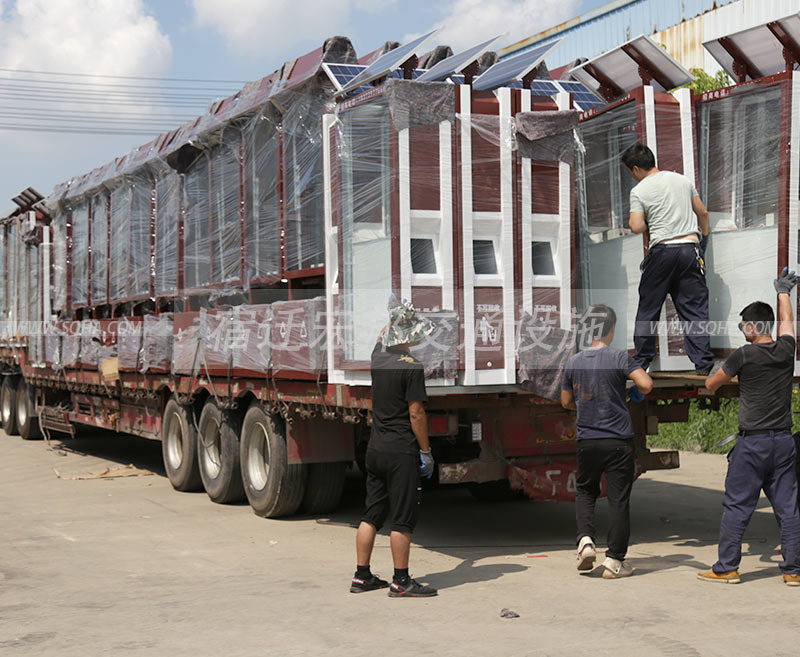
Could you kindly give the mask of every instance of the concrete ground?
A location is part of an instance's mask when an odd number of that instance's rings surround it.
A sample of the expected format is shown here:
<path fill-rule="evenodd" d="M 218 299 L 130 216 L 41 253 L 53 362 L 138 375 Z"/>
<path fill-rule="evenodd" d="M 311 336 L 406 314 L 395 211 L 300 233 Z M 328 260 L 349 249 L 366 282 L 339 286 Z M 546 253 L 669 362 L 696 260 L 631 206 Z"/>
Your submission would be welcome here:
<path fill-rule="evenodd" d="M 778 532 L 769 508 L 763 501 L 746 536 L 741 585 L 699 583 L 694 574 L 714 562 L 726 458 L 712 455 L 683 454 L 680 470 L 648 473 L 633 488 L 633 542 L 628 559 L 637 572 L 627 580 L 605 581 L 596 573 L 581 577 L 573 566 L 573 505 L 529 502 L 476 503 L 463 488 L 427 491 L 412 553 L 412 575 L 441 589 L 438 599 L 389 599 L 383 591 L 354 595 L 347 592 L 354 565 L 354 525 L 359 517 L 362 483 L 352 478 L 342 508 L 328 519 L 263 520 L 255 516 L 247 505 L 218 506 L 204 495 L 173 492 L 162 472 L 159 443 L 95 432 L 63 445 L 70 451 L 50 451 L 45 443 L 0 436 L 0 655 L 280 655 L 430 655 L 579 656 L 796 655 L 800 589 L 785 587 L 778 572 Z M 70 479 L 130 463 L 154 475 L 114 479 Z M 392 575 L 387 535 L 380 535 L 372 568 L 385 576 Z M 599 503 L 599 529 L 605 531 L 605 503 Z M 500 618 L 503 607 L 519 613 L 518 619 Z"/>

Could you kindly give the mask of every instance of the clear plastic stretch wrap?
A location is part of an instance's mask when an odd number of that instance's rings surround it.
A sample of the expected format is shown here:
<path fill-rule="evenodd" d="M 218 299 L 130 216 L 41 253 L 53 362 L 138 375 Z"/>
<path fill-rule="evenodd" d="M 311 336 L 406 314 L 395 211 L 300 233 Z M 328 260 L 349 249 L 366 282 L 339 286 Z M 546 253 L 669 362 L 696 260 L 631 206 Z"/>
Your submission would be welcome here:
<path fill-rule="evenodd" d="M 39 242 L 35 241 L 27 245 L 26 249 L 28 253 L 28 274 L 27 279 L 30 291 L 29 296 L 28 312 L 26 333 L 28 337 L 29 358 L 33 367 L 45 367 L 45 337 L 43 329 L 43 315 L 41 283 L 41 254 Z"/>
<path fill-rule="evenodd" d="M 173 354 L 173 317 L 171 312 L 159 315 L 145 315 L 143 319 L 143 328 L 140 367 L 140 372 L 157 371 L 166 372 L 170 371 Z"/>
<path fill-rule="evenodd" d="M 103 304 L 107 298 L 108 250 L 108 193 L 99 193 L 94 196 L 92 200 L 91 229 L 91 251 L 92 255 L 91 296 L 93 304 Z"/>
<path fill-rule="evenodd" d="M 240 277 L 240 253 L 241 249 L 239 223 L 240 194 L 239 179 L 239 165 L 241 145 L 241 131 L 232 127 L 226 127 L 220 138 L 220 142 L 210 150 L 212 185 L 211 203 L 212 219 L 211 257 L 213 258 L 211 276 L 211 282 L 215 284 L 224 284 L 238 281 Z"/>
<path fill-rule="evenodd" d="M 118 366 L 120 371 L 138 371 L 140 367 L 140 354 L 142 342 L 143 323 L 141 318 L 135 317 L 133 318 L 120 318 L 117 327 Z"/>
<path fill-rule="evenodd" d="M 614 346 L 621 349 L 633 348 L 634 323 L 638 304 L 639 265 L 643 257 L 642 237 L 631 232 L 629 226 L 630 191 L 636 183 L 620 160 L 621 154 L 638 140 L 636 106 L 631 102 L 605 112 L 580 124 L 578 130 L 584 151 L 578 150 L 576 173 L 576 197 L 579 231 L 579 242 L 582 289 L 577 292 L 576 303 L 583 308 L 596 303 L 606 304 L 614 308 L 617 318 Z"/>
<path fill-rule="evenodd" d="M 185 288 L 190 289 L 209 285 L 211 281 L 209 224 L 210 202 L 210 164 L 207 152 L 201 150 L 195 160 L 185 173 L 183 186 L 185 214 L 184 219 L 184 264 Z"/>
<path fill-rule="evenodd" d="M 196 375 L 201 371 L 203 358 L 199 316 L 190 325 L 180 328 L 176 328 L 174 335 L 172 368 L 173 374 Z"/>
<path fill-rule="evenodd" d="M 13 338 L 17 333 L 20 316 L 20 310 L 25 307 L 25 288 L 21 285 L 20 264 L 22 258 L 20 233 L 18 223 L 15 221 L 10 223 L 8 232 L 9 244 L 8 254 L 9 256 L 8 265 L 9 279 L 8 284 L 10 290 L 16 290 L 16 294 L 12 294 L 9 306 L 9 313 L 6 337 Z"/>
<path fill-rule="evenodd" d="M 128 277 L 128 284 L 127 297 L 141 297 L 149 294 L 150 288 L 150 254 L 151 232 L 151 215 L 154 204 L 152 184 L 149 174 L 145 170 L 136 175 L 125 176 L 131 190 L 131 207 L 129 225 Z"/>
<path fill-rule="evenodd" d="M 566 364 L 570 357 L 577 352 L 576 330 L 565 330 L 551 324 L 545 323 L 525 312 L 518 323 L 517 347 L 519 363 L 517 380 L 525 389 L 543 398 L 560 401 L 561 381 Z"/>
<path fill-rule="evenodd" d="M 271 341 L 272 309 L 270 305 L 242 305 L 233 307 L 233 321 L 232 362 L 234 368 L 256 372 L 265 373 L 269 371 L 271 359 Z"/>
<path fill-rule="evenodd" d="M 281 96 L 280 105 L 287 107 L 282 117 L 282 127 L 284 143 L 285 208 L 287 263 L 288 270 L 301 270 L 324 265 L 324 197 L 321 119 L 331 91 L 316 82 Z"/>
<path fill-rule="evenodd" d="M 390 121 L 388 104 L 384 97 L 340 113 L 338 123 L 339 165 L 341 170 L 342 272 L 341 289 L 344 356 L 347 361 L 368 360 L 378 333 L 387 319 L 383 310 L 392 291 L 392 262 L 391 203 L 392 169 L 390 142 Z"/>
<path fill-rule="evenodd" d="M 579 114 L 577 110 L 521 112 L 514 117 L 516 132 L 517 144 L 520 156 L 536 160 L 551 161 L 562 161 L 572 165 L 574 161 L 574 154 L 575 148 L 573 132 L 577 126 Z"/>
<path fill-rule="evenodd" d="M 156 293 L 162 295 L 173 293 L 177 289 L 178 275 L 178 230 L 180 218 L 181 198 L 181 176 L 165 164 L 159 163 L 155 177 L 156 195 L 156 211 L 155 220 L 156 228 L 155 251 L 155 277 Z"/>
<path fill-rule="evenodd" d="M 110 250 L 110 285 L 109 296 L 112 301 L 118 301 L 127 297 L 127 264 L 130 227 L 131 199 L 132 195 L 130 185 L 120 184 L 111 191 L 111 210 L 110 214 L 111 228 L 110 233 L 111 237 Z"/>
<path fill-rule="evenodd" d="M 73 205 L 71 213 L 72 227 L 71 254 L 72 268 L 72 305 L 85 305 L 88 301 L 88 286 L 89 278 L 88 274 L 89 250 L 89 204 L 87 200 L 82 200 Z"/>
<path fill-rule="evenodd" d="M 63 369 L 62 354 L 62 348 L 63 330 L 59 324 L 50 322 L 45 327 L 45 360 L 50 369 L 57 372 Z"/>
<path fill-rule="evenodd" d="M 67 243 L 66 234 L 67 216 L 61 208 L 54 212 L 52 221 L 53 229 L 53 312 L 62 314 L 66 312 L 67 298 L 67 291 L 66 287 L 67 279 Z"/>
<path fill-rule="evenodd" d="M 711 232 L 706 255 L 712 347 L 729 349 L 741 346 L 742 339 L 737 327 L 740 311 L 751 302 L 759 300 L 772 304 L 775 297 L 772 282 L 778 270 L 781 112 L 781 85 L 747 85 L 747 91 L 696 104 L 696 112 L 699 192 L 709 211 Z M 790 266 L 796 257 L 790 253 Z"/>
<path fill-rule="evenodd" d="M 419 125 L 436 125 L 444 121 L 453 122 L 455 117 L 455 95 L 453 85 L 447 82 L 417 82 L 410 80 L 390 79 L 385 82 L 387 100 L 390 108 L 393 126 L 398 131 Z"/>
<path fill-rule="evenodd" d="M 79 365 L 79 361 L 81 345 L 81 326 L 80 322 L 70 322 L 65 325 L 65 332 L 62 341 L 62 363 L 65 368 L 77 368 Z"/>
<path fill-rule="evenodd" d="M 248 280 L 278 276 L 280 269 L 280 241 L 278 181 L 278 135 L 276 127 L 277 116 L 269 104 L 265 109 L 253 118 L 248 124 L 245 130 L 246 155 L 245 160 L 245 176 L 247 195 L 246 204 L 246 263 Z"/>
<path fill-rule="evenodd" d="M 97 352 L 101 342 L 101 332 L 100 323 L 96 320 L 87 320 L 80 321 L 80 329 L 81 333 L 79 363 L 84 366 L 92 367 L 96 367 L 98 364 Z"/>
<path fill-rule="evenodd" d="M 318 375 L 325 366 L 327 346 L 326 332 L 325 300 L 322 296 L 310 299 L 276 302 L 272 304 L 272 335 L 271 354 L 273 375 L 278 376 L 294 372 Z"/>
<path fill-rule="evenodd" d="M 424 365 L 426 379 L 453 380 L 457 375 L 459 356 L 459 344 L 460 326 L 457 313 L 453 311 L 439 311 L 435 312 L 418 312 L 420 316 L 429 318 L 435 325 L 434 331 L 420 344 L 411 348 L 411 354 Z"/>
<path fill-rule="evenodd" d="M 201 358 L 204 372 L 211 376 L 225 375 L 229 372 L 232 361 L 230 334 L 233 313 L 231 309 L 219 310 L 213 310 L 201 309 L 199 314 L 200 326 L 200 333 L 202 344 Z"/>

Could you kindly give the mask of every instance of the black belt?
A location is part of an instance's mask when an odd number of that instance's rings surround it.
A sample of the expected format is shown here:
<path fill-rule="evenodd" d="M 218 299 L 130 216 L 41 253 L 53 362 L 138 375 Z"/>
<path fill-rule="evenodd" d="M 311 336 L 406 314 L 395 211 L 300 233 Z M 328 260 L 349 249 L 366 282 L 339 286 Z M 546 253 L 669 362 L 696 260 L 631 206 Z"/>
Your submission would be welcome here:
<path fill-rule="evenodd" d="M 699 247 L 699 244 L 694 242 L 683 242 L 681 243 L 659 243 L 650 248 L 651 250 L 663 247 L 664 248 L 688 247 L 686 246 L 694 247 Z"/>
<path fill-rule="evenodd" d="M 773 436 L 774 434 L 781 433 L 791 432 L 791 428 L 781 428 L 779 429 L 768 429 L 746 430 L 739 430 L 739 436 L 743 437 L 757 435 L 768 435 Z"/>

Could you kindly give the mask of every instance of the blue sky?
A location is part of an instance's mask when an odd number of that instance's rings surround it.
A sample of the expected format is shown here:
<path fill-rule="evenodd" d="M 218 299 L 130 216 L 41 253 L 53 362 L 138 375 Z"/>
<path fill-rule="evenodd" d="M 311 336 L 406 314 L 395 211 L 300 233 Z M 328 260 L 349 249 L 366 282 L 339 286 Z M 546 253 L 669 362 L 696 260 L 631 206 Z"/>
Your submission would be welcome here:
<path fill-rule="evenodd" d="M 58 96 L 47 105 L 40 105 L 35 94 L 57 87 L 52 81 L 73 80 L 89 84 L 110 84 L 118 81 L 103 76 L 133 76 L 230 80 L 253 80 L 269 74 L 286 62 L 322 45 L 324 38 L 335 34 L 348 36 L 359 54 L 366 54 L 388 40 L 401 41 L 439 26 L 437 42 L 452 45 L 455 51 L 504 32 L 503 46 L 605 4 L 606 0 L 373 0 L 0 0 L 0 111 L 27 116 L 28 125 L 43 121 L 63 121 L 67 113 L 82 125 L 93 123 L 87 117 L 119 111 L 91 94 L 77 94 L 70 98 Z M 132 147 L 150 140 L 146 135 L 90 134 L 24 131 L 0 129 L 0 214 L 13 207 L 9 199 L 30 184 L 46 195 L 58 184 L 126 153 Z M 122 111 L 137 112 L 151 123 L 171 127 L 185 120 L 174 112 L 200 113 L 208 98 L 192 109 L 174 110 L 154 99 L 132 96 Z M 8 90 L 22 78 L 19 70 L 80 74 L 83 78 L 39 76 L 39 91 L 15 96 Z M 227 88 L 231 92 L 242 86 L 234 83 Z M 164 83 L 165 99 L 171 83 Z M 11 121 L 3 114 L 0 125 Z"/>

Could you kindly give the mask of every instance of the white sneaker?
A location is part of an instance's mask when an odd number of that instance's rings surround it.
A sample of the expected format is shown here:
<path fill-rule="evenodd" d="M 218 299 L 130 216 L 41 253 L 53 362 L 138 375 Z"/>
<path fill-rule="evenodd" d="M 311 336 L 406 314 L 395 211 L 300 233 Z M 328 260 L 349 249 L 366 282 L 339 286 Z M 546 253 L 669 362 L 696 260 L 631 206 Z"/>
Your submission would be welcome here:
<path fill-rule="evenodd" d="M 588 536 L 583 536 L 579 543 L 577 551 L 577 569 L 580 571 L 588 571 L 593 569 L 596 557 L 596 550 L 592 539 Z"/>
<path fill-rule="evenodd" d="M 601 576 L 605 579 L 614 579 L 632 576 L 634 569 L 626 563 L 607 556 L 602 565 L 605 568 Z"/>

